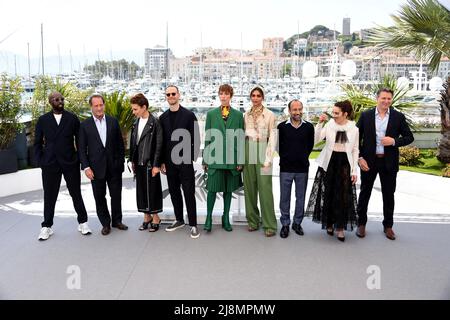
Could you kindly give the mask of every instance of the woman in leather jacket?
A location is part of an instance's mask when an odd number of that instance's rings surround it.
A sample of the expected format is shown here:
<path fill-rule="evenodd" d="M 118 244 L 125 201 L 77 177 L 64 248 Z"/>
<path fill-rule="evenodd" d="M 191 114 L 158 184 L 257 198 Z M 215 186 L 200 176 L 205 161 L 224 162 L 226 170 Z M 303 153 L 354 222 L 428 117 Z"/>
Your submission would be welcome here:
<path fill-rule="evenodd" d="M 149 105 L 148 101 L 144 95 L 140 93 L 132 97 L 130 101 L 133 113 L 137 118 L 132 129 L 130 143 L 130 158 L 135 176 L 136 180 L 136 196 L 138 211 L 144 213 L 144 221 L 138 230 L 148 230 L 154 232 L 158 231 L 161 219 L 158 215 L 162 210 L 163 201 L 162 198 L 162 190 L 160 172 L 160 166 L 161 152 L 163 140 L 162 129 L 158 119 L 151 114 L 148 109 Z"/>

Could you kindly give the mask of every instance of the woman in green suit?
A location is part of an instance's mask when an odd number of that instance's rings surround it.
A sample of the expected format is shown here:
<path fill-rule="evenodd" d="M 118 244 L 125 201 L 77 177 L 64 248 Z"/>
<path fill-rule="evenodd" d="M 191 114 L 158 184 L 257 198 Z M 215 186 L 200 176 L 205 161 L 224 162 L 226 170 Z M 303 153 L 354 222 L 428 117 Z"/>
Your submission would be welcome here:
<path fill-rule="evenodd" d="M 229 213 L 231 205 L 232 193 L 242 186 L 241 172 L 243 167 L 244 159 L 244 127 L 243 114 L 238 110 L 231 108 L 230 103 L 233 93 L 233 88 L 226 84 L 219 87 L 219 97 L 221 102 L 221 106 L 208 112 L 205 125 L 205 146 L 203 156 L 203 164 L 205 172 L 207 172 L 207 216 L 204 227 L 207 232 L 210 232 L 212 228 L 212 215 L 217 192 L 223 192 L 224 204 L 224 210 L 222 218 L 222 227 L 227 231 L 232 231 L 229 217 Z"/>

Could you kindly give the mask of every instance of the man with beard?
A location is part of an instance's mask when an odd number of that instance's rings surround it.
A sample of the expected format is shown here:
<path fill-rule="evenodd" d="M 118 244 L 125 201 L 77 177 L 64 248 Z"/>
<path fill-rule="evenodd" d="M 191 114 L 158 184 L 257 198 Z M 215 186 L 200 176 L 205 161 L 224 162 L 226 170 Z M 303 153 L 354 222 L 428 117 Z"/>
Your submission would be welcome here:
<path fill-rule="evenodd" d="M 49 102 L 53 110 L 41 116 L 36 124 L 34 145 L 36 162 L 42 168 L 42 180 L 44 192 L 44 220 L 41 225 L 42 227 L 38 239 L 41 240 L 47 240 L 53 233 L 52 229 L 55 207 L 60 187 L 62 175 L 63 175 L 68 189 L 72 199 L 79 223 L 78 229 L 84 236 L 92 233 L 87 223 L 88 218 L 84 203 L 82 198 L 80 185 L 81 183 L 80 164 L 77 152 L 78 146 L 78 137 L 80 122 L 76 115 L 68 111 L 64 110 L 64 97 L 58 92 L 54 92 L 49 95 Z"/>
<path fill-rule="evenodd" d="M 164 230 L 171 232 L 184 227 L 185 223 L 183 215 L 183 201 L 181 189 L 183 189 L 190 229 L 190 235 L 194 240 L 200 236 L 197 225 L 197 217 L 195 193 L 195 176 L 193 164 L 198 157 L 200 146 L 199 128 L 197 119 L 194 113 L 180 105 L 180 92 L 176 86 L 171 85 L 166 88 L 166 99 L 169 105 L 169 109 L 160 116 L 160 120 L 163 131 L 163 144 L 161 172 L 167 175 L 167 181 L 176 219 L 173 224 Z"/>
<path fill-rule="evenodd" d="M 310 123 L 302 120 L 303 108 L 303 104 L 298 100 L 293 100 L 288 105 L 290 117 L 287 121 L 283 122 L 278 125 L 279 135 L 279 144 L 278 150 L 280 157 L 280 193 L 281 191 L 280 204 L 281 219 L 282 228 L 280 234 L 280 238 L 287 238 L 289 234 L 291 193 L 292 184 L 295 180 L 296 200 L 295 213 L 293 219 L 292 229 L 299 235 L 304 235 L 301 225 L 304 215 L 304 211 L 305 195 L 307 187 L 309 166 L 309 157 L 314 145 L 314 126 Z"/>

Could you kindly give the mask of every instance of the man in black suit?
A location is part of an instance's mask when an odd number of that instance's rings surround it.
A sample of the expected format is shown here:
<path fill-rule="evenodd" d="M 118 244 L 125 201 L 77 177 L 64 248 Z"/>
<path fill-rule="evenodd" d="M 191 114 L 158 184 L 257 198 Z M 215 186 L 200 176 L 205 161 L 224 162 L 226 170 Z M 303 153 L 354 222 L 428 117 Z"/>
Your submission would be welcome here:
<path fill-rule="evenodd" d="M 170 86 L 166 88 L 166 98 L 170 108 L 161 115 L 160 120 L 163 131 L 163 140 L 162 163 L 161 170 L 163 174 L 167 174 L 167 180 L 176 219 L 174 223 L 165 230 L 168 231 L 173 231 L 183 227 L 185 225 L 183 215 L 183 201 L 180 186 L 183 190 L 188 214 L 189 224 L 191 228 L 190 233 L 191 238 L 198 238 L 200 234 L 197 227 L 197 220 L 195 190 L 195 178 L 193 164 L 198 157 L 200 149 L 199 127 L 195 114 L 183 107 L 179 104 L 180 94 L 177 86 Z"/>
<path fill-rule="evenodd" d="M 49 102 L 53 110 L 39 117 L 35 130 L 35 139 L 34 144 L 35 158 L 42 171 L 42 180 L 44 192 L 44 220 L 41 225 L 41 231 L 38 238 L 40 240 L 47 240 L 53 233 L 52 229 L 55 207 L 60 187 L 62 175 L 63 175 L 74 205 L 79 225 L 78 230 L 84 235 L 90 234 L 91 232 L 87 223 L 88 218 L 84 203 L 82 198 L 80 185 L 81 183 L 80 164 L 76 149 L 78 146 L 78 135 L 80 122 L 76 115 L 64 110 L 64 97 L 58 92 L 54 92 L 49 95 Z"/>
<path fill-rule="evenodd" d="M 394 223 L 393 217 L 394 211 L 394 195 L 396 187 L 396 179 L 399 168 L 399 147 L 406 146 L 414 141 L 413 135 L 407 123 L 404 115 L 391 107 L 394 92 L 389 89 L 380 89 L 377 94 L 377 106 L 370 110 L 363 112 L 357 124 L 359 129 L 360 149 L 359 165 L 361 169 L 361 189 L 358 202 L 357 211 L 359 218 L 356 235 L 362 239 L 365 235 L 365 226 L 367 222 L 367 209 L 373 186 L 377 174 L 379 174 L 381 183 L 383 202 L 383 213 L 384 217 L 383 224 L 386 237 L 391 240 L 395 240 L 395 234 L 392 228 Z"/>
<path fill-rule="evenodd" d="M 95 94 L 90 97 L 89 102 L 92 109 L 92 116 L 81 123 L 79 138 L 79 152 L 81 164 L 86 176 L 91 180 L 92 187 L 96 205 L 97 214 L 103 227 L 101 233 L 105 235 L 109 234 L 111 230 L 111 226 L 125 231 L 129 228 L 122 223 L 121 195 L 122 189 L 122 174 L 124 170 L 124 160 L 125 155 L 124 144 L 118 121 L 116 119 L 105 114 L 105 108 L 104 99 L 101 95 Z M 106 188 L 107 184 L 111 200 L 111 207 L 112 215 L 109 214 L 106 198 Z"/>

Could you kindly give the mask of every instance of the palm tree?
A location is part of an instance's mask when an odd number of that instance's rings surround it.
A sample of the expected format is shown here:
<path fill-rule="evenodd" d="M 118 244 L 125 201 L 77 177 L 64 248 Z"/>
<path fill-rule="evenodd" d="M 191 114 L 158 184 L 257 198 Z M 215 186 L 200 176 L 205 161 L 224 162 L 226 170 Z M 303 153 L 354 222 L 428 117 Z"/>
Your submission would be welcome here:
<path fill-rule="evenodd" d="M 444 85 L 444 89 L 441 92 L 441 97 L 440 104 L 441 110 L 442 135 L 437 156 L 440 161 L 445 163 L 450 164 L 450 76 Z"/>
<path fill-rule="evenodd" d="M 374 30 L 371 36 L 370 42 L 377 44 L 380 48 L 401 48 L 413 52 L 419 60 L 427 61 L 430 67 L 433 71 L 437 70 L 442 57 L 450 55 L 450 16 L 449 11 L 436 0 L 408 0 L 406 5 L 402 5 L 398 15 L 391 15 L 395 25 L 388 27 L 379 27 Z"/>
<path fill-rule="evenodd" d="M 115 118 L 118 120 L 124 142 L 126 149 L 128 146 L 128 133 L 130 132 L 134 122 L 135 118 L 132 112 L 130 101 L 125 92 L 114 91 L 114 92 L 104 95 L 105 105 L 105 113 L 110 116 Z"/>
<path fill-rule="evenodd" d="M 126 148 L 128 148 L 128 136 L 136 119 L 133 114 L 130 102 L 130 97 L 127 96 L 126 92 L 115 91 L 108 94 L 104 94 L 105 108 L 105 112 L 106 114 L 115 118 L 118 120 L 124 142 Z M 156 111 L 157 109 L 153 107 L 149 106 L 148 110 L 152 113 Z"/>
<path fill-rule="evenodd" d="M 392 102 L 392 107 L 400 111 L 403 111 L 408 108 L 417 107 L 417 103 L 404 100 L 405 96 L 410 89 L 406 87 L 400 87 L 397 85 L 397 81 L 392 75 L 385 75 L 381 81 L 370 86 L 366 86 L 362 88 L 353 84 L 346 84 L 342 86 L 344 93 L 338 100 L 349 100 L 352 104 L 354 111 L 354 120 L 357 121 L 363 111 L 374 107 L 377 103 L 375 98 L 378 90 L 382 88 L 387 88 L 393 90 L 394 94 Z M 415 126 L 412 120 L 407 115 L 407 120 L 410 126 L 414 128 Z"/>
<path fill-rule="evenodd" d="M 450 10 L 435 0 L 408 0 L 407 4 L 402 6 L 398 16 L 392 15 L 395 25 L 390 27 L 380 27 L 375 30 L 371 37 L 371 42 L 378 44 L 382 48 L 403 48 L 415 53 L 418 59 L 428 62 L 432 71 L 437 71 L 442 57 L 450 57 Z M 449 106 L 450 94 L 449 86 L 450 80 L 447 80 L 447 84 L 441 94 L 440 106 L 442 126 L 442 135 L 438 149 L 438 159 L 450 165 L 450 110 Z"/>

